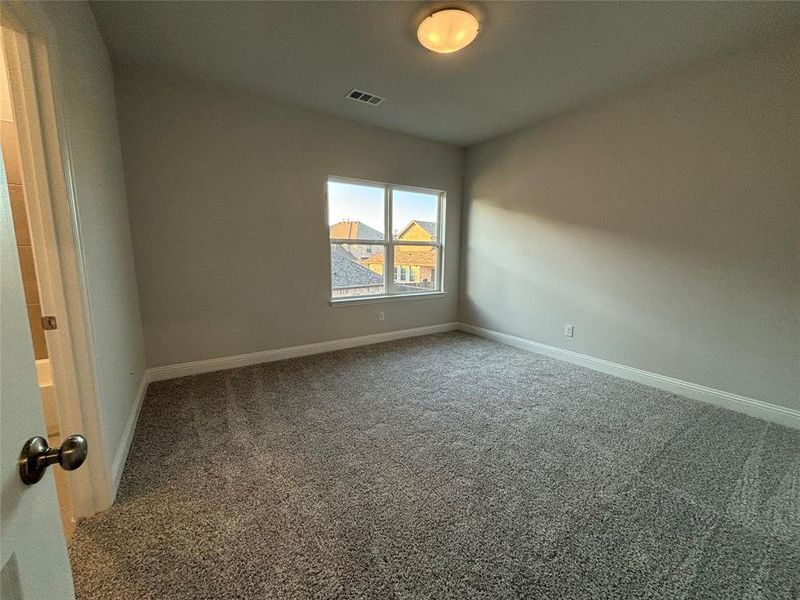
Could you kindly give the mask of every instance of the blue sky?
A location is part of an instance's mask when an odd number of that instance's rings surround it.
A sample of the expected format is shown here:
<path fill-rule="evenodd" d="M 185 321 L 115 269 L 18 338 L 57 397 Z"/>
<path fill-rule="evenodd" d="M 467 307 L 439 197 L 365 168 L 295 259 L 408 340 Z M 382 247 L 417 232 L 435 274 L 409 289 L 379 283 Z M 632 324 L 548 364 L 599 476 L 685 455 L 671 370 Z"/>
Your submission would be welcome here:
<path fill-rule="evenodd" d="M 383 209 L 383 188 L 371 187 L 338 182 L 328 182 L 329 225 L 345 220 L 360 221 L 381 232 L 384 228 Z M 437 195 L 399 190 L 395 190 L 393 197 L 393 227 L 397 232 L 413 220 L 437 221 Z"/>

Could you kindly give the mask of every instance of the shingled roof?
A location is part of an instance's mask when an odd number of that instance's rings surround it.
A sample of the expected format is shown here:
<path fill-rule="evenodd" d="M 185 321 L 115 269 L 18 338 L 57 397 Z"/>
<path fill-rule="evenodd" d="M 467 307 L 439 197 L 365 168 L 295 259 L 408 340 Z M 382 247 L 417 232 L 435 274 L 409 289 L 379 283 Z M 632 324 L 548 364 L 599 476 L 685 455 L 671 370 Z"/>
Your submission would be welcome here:
<path fill-rule="evenodd" d="M 341 288 L 365 286 L 378 286 L 383 285 L 383 276 L 373 272 L 368 268 L 359 263 L 352 255 L 339 245 L 332 245 L 331 250 L 332 278 L 332 288 Z"/>
<path fill-rule="evenodd" d="M 437 259 L 436 249 L 431 247 L 405 246 L 395 245 L 394 264 L 404 266 L 408 265 L 421 266 L 436 267 Z M 383 253 L 378 253 L 364 260 L 362 264 L 382 264 L 384 261 Z"/>
<path fill-rule="evenodd" d="M 330 226 L 330 239 L 348 239 L 371 240 L 384 240 L 383 234 L 375 229 L 359 221 L 341 221 Z"/>
<path fill-rule="evenodd" d="M 437 236 L 437 223 L 428 221 L 417 220 L 413 220 L 400 231 L 400 233 L 396 235 L 398 239 L 403 239 L 403 237 L 410 228 L 415 224 L 419 225 L 423 229 L 429 234 L 432 240 L 436 240 Z"/>
<path fill-rule="evenodd" d="M 436 240 L 437 232 L 437 222 L 423 221 L 416 220 L 415 222 L 418 224 L 430 234 L 432 239 Z"/>

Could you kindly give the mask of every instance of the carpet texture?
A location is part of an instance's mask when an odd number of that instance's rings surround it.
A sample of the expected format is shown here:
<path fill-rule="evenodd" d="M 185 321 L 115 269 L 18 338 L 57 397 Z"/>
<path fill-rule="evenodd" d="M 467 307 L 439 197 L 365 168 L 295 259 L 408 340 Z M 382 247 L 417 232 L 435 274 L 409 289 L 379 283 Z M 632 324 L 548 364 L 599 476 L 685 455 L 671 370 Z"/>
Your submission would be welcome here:
<path fill-rule="evenodd" d="M 800 432 L 462 333 L 449 333 L 155 383 L 149 388 L 115 506 L 79 523 L 70 549 L 78 598 L 87 599 L 446 598 L 745 598 L 796 599 L 800 597 Z"/>

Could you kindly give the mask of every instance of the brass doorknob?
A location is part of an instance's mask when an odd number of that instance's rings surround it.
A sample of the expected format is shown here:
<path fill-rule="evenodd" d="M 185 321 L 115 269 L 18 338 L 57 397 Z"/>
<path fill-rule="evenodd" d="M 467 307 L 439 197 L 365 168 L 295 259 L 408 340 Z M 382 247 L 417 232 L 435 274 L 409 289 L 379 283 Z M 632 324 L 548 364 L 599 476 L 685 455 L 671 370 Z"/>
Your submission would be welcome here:
<path fill-rule="evenodd" d="M 41 480 L 48 466 L 57 463 L 64 469 L 69 471 L 79 468 L 85 460 L 88 452 L 88 443 L 85 437 L 75 434 L 66 438 L 59 448 L 49 448 L 46 438 L 39 436 L 30 438 L 23 447 L 19 460 L 20 477 L 26 485 L 34 484 Z"/>

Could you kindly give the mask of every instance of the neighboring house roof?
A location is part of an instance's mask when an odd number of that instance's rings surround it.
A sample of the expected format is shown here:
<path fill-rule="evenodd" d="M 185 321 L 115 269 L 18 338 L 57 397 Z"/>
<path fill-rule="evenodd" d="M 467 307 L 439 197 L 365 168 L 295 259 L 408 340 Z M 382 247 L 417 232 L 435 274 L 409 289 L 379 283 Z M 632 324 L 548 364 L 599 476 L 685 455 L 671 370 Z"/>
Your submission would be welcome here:
<path fill-rule="evenodd" d="M 332 288 L 340 288 L 364 286 L 375 286 L 383 284 L 383 276 L 373 272 L 368 268 L 359 263 L 352 255 L 339 245 L 332 245 L 331 255 L 332 273 Z"/>
<path fill-rule="evenodd" d="M 435 248 L 431 247 L 399 246 L 395 246 L 394 262 L 395 266 L 419 266 L 436 267 L 437 257 Z M 372 256 L 362 261 L 362 264 L 382 264 L 384 261 L 383 254 L 381 253 Z"/>
<path fill-rule="evenodd" d="M 436 222 L 422 221 L 414 221 L 418 224 L 429 233 L 432 239 L 436 239 L 437 231 L 437 226 Z"/>
<path fill-rule="evenodd" d="M 425 221 L 417 220 L 413 220 L 397 235 L 398 239 L 403 239 L 403 236 L 416 224 L 427 232 L 431 240 L 435 240 L 437 233 L 437 226 L 436 222 Z"/>
<path fill-rule="evenodd" d="M 434 248 L 429 248 L 408 250 L 396 246 L 394 261 L 394 265 L 407 266 L 405 265 L 435 267 L 436 265 L 436 253 Z"/>
<path fill-rule="evenodd" d="M 384 237 L 382 233 L 359 221 L 341 221 L 330 226 L 330 237 L 333 239 L 350 239 L 373 240 L 383 240 Z"/>

